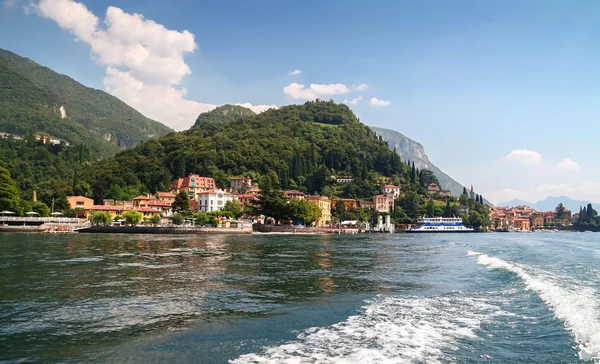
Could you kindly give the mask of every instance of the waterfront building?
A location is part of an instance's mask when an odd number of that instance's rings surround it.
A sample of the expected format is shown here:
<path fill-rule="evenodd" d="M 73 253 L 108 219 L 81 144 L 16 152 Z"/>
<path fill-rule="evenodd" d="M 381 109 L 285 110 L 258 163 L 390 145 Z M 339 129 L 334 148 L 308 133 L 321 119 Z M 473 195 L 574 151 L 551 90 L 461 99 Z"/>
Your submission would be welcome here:
<path fill-rule="evenodd" d="M 205 177 L 200 176 L 195 174 L 191 174 L 187 177 L 179 178 L 173 181 L 171 189 L 171 193 L 176 195 L 181 191 L 185 191 L 188 195 L 190 199 L 195 198 L 198 193 L 207 191 L 215 188 L 215 182 L 213 178 Z"/>
<path fill-rule="evenodd" d="M 375 211 L 383 213 L 391 213 L 393 207 L 394 199 L 394 195 L 390 194 L 381 194 L 373 197 L 373 200 Z"/>
<path fill-rule="evenodd" d="M 86 196 L 67 196 L 67 200 L 69 203 L 71 209 L 89 209 L 92 205 L 93 207 L 94 203 L 93 199 L 85 197 Z"/>
<path fill-rule="evenodd" d="M 210 189 L 210 190 L 198 193 L 198 211 L 208 212 L 217 211 L 221 210 L 227 201 L 237 200 L 236 196 L 230 193 L 220 189 Z"/>
<path fill-rule="evenodd" d="M 331 221 L 331 200 L 324 196 L 314 195 L 316 196 L 307 196 L 305 197 L 307 201 L 319 207 L 321 211 L 322 215 L 320 219 L 316 223 L 317 226 L 323 226 L 327 224 Z"/>
<path fill-rule="evenodd" d="M 247 177 L 232 177 L 229 179 L 230 191 L 233 193 L 237 193 L 244 192 L 248 190 L 252 187 L 252 182 L 251 178 Z"/>

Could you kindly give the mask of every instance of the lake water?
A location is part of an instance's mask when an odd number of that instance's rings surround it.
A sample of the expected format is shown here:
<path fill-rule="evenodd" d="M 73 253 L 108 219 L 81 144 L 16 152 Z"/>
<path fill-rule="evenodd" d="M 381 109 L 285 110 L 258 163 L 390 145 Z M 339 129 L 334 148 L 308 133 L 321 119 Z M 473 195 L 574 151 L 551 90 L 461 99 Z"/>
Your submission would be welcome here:
<path fill-rule="evenodd" d="M 265 235 L 237 236 L 141 236 L 65 234 L 55 235 L 0 234 L 0 362 L 209 363 L 574 363 L 586 360 L 600 363 L 600 235 L 591 233 L 568 233 L 492 234 L 319 236 Z"/>

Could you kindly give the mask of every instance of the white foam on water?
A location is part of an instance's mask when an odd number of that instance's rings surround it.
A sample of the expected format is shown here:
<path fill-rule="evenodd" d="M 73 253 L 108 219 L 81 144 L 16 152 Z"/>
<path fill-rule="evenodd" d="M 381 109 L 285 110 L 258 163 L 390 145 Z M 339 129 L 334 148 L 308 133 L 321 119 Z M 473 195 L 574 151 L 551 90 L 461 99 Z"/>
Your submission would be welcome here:
<path fill-rule="evenodd" d="M 577 283 L 571 279 L 564 277 L 536 268 L 516 263 L 509 262 L 499 258 L 480 253 L 472 252 L 467 255 L 478 255 L 478 263 L 486 266 L 491 269 L 503 269 L 514 273 L 520 277 L 528 288 L 537 293 L 540 297 L 551 309 L 556 317 L 564 322 L 565 326 L 572 334 L 577 342 L 580 359 L 588 361 L 600 362 L 600 302 L 597 298 L 599 293 L 593 288 Z"/>
<path fill-rule="evenodd" d="M 253 363 L 411 363 L 418 362 L 437 363 L 452 362 L 451 354 L 459 348 L 459 340 L 466 338 L 475 338 L 477 330 L 481 324 L 503 313 L 497 306 L 490 305 L 487 298 L 470 296 L 465 294 L 453 294 L 448 296 L 428 297 L 378 296 L 364 307 L 364 314 L 349 317 L 346 321 L 326 327 L 308 329 L 298 336 L 297 340 L 280 346 L 264 348 L 262 353 L 247 354 L 229 362 L 234 364 Z"/>

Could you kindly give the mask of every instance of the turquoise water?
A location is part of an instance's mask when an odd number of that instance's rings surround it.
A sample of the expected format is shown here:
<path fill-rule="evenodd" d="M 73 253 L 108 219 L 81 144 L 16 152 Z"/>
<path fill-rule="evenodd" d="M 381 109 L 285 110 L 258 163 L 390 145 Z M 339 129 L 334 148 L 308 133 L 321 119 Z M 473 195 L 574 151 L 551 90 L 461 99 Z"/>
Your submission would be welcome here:
<path fill-rule="evenodd" d="M 492 234 L 320 236 L 271 235 L 194 237 L 98 235 L 46 235 L 0 234 L 0 362 L 208 363 L 550 363 L 600 362 L 600 235 L 589 233 Z"/>

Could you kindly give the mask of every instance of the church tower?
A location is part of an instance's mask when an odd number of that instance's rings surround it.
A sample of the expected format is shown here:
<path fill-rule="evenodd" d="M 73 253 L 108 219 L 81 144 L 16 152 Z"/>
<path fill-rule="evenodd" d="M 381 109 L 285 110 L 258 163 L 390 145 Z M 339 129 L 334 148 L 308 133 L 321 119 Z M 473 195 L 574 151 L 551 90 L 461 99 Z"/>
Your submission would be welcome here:
<path fill-rule="evenodd" d="M 471 199 L 475 199 L 475 194 L 474 190 L 473 185 L 471 185 L 470 194 L 471 195 L 469 195 Z"/>

